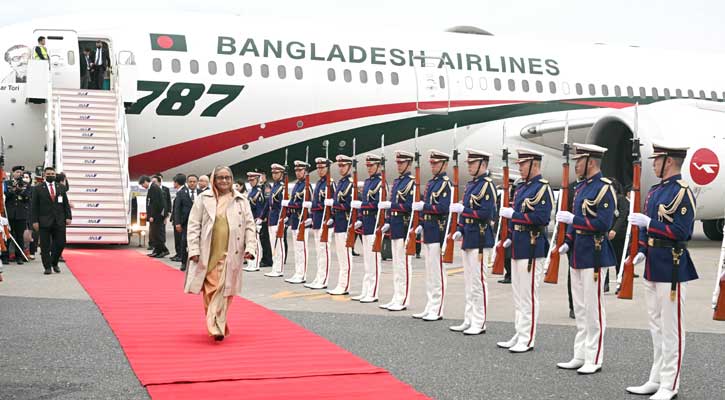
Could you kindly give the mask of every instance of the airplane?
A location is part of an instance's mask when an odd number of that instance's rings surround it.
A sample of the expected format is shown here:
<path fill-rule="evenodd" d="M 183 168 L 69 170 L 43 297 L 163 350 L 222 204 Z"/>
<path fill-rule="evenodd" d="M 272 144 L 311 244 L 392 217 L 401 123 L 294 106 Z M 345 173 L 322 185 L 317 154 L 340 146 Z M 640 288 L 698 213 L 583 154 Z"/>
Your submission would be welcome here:
<path fill-rule="evenodd" d="M 501 176 L 500 149 L 524 147 L 544 152 L 543 174 L 557 187 L 561 180 L 561 150 L 565 123 L 570 126 L 570 142 L 594 143 L 608 148 L 603 172 L 628 186 L 632 180 L 631 138 L 636 130 L 644 159 L 650 154 L 652 140 L 680 141 L 691 146 L 682 173 L 697 197 L 697 214 L 709 239 L 722 239 L 724 183 L 719 161 L 725 156 L 721 127 L 725 125 L 725 80 L 719 68 L 725 60 L 723 55 L 595 44 L 547 43 L 506 39 L 474 27 L 458 26 L 444 32 L 396 31 L 343 32 L 305 21 L 293 23 L 246 17 L 189 14 L 177 16 L 138 15 L 131 18 L 75 16 L 38 19 L 0 28 L 0 49 L 6 52 L 0 67 L 0 115 L 8 160 L 39 166 L 54 165 L 73 172 L 70 177 L 87 212 L 72 224 L 79 227 L 105 223 L 95 218 L 105 202 L 103 182 L 130 182 L 142 174 L 207 173 L 216 165 L 230 165 L 236 174 L 283 160 L 287 148 L 291 159 L 303 159 L 307 146 L 311 157 L 352 153 L 352 138 L 357 138 L 356 155 L 379 150 L 381 133 L 385 135 L 387 149 L 452 151 L 454 124 L 459 151 L 471 147 L 495 154 L 490 166 L 495 177 Z M 92 47 L 99 40 L 112 59 L 107 90 L 80 89 L 79 61 L 82 47 Z M 38 36 L 46 36 L 50 61 L 34 60 L 32 54 Z M 658 181 L 645 161 L 642 179 L 643 191 Z M 88 241 L 102 241 L 102 236 L 87 229 Z M 425 163 L 422 167 L 424 180 L 431 175 Z M 127 188 L 114 196 L 128 197 Z M 639 112 L 635 128 L 635 103 Z M 421 136 L 413 141 L 416 128 Z"/>

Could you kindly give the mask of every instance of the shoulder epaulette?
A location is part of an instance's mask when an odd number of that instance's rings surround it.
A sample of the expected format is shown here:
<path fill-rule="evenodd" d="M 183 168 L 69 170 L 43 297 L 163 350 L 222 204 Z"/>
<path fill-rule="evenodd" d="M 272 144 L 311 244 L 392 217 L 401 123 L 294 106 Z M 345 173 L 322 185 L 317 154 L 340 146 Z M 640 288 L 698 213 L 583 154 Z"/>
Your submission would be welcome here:
<path fill-rule="evenodd" d="M 492 182 L 493 181 L 490 177 L 486 176 L 488 177 L 484 177 L 484 180 L 488 182 Z"/>
<path fill-rule="evenodd" d="M 539 182 L 543 184 L 549 184 L 549 181 L 545 179 L 540 179 Z"/>
<path fill-rule="evenodd" d="M 351 184 L 353 182 L 353 178 L 352 176 L 348 176 L 348 180 Z"/>
<path fill-rule="evenodd" d="M 601 181 L 607 184 L 612 184 L 612 181 L 609 179 L 605 177 L 601 177 Z"/>
<path fill-rule="evenodd" d="M 687 182 L 682 179 L 680 179 L 676 182 L 683 188 L 688 188 L 689 186 Z"/>
<path fill-rule="evenodd" d="M 442 179 L 445 181 L 448 181 L 449 179 L 450 178 L 446 175 L 445 177 L 444 175 Z"/>

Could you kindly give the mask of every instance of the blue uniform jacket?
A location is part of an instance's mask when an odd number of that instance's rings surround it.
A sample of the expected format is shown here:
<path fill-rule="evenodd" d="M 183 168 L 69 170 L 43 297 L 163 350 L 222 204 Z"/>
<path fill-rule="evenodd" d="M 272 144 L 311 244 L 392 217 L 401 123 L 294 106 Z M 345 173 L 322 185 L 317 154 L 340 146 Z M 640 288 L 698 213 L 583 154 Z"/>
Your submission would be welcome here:
<path fill-rule="evenodd" d="M 272 187 L 270 196 L 267 201 L 267 207 L 265 207 L 265 212 L 264 217 L 268 218 L 268 225 L 271 226 L 277 225 L 279 220 L 279 216 L 281 211 L 281 201 L 283 200 L 284 192 L 284 181 L 280 181 L 274 183 Z"/>
<path fill-rule="evenodd" d="M 494 234 L 490 222 L 497 218 L 497 213 L 496 200 L 497 196 L 494 183 L 489 176 L 486 175 L 475 178 L 466 185 L 463 200 L 464 209 L 458 219 L 458 231 L 462 233 L 463 237 L 461 249 L 474 249 L 491 248 L 494 244 Z"/>
<path fill-rule="evenodd" d="M 572 212 L 575 216 L 572 224 L 568 226 L 565 242 L 572 250 L 572 256 L 571 267 L 577 269 L 614 266 L 617 262 L 615 254 L 608 237 L 608 232 L 612 228 L 617 208 L 616 197 L 611 186 L 611 182 L 599 173 L 589 179 L 579 182 L 575 188 Z M 590 233 L 596 233 L 603 236 L 599 265 L 595 265 L 594 252 L 594 237 Z"/>
<path fill-rule="evenodd" d="M 265 199 L 262 186 L 257 185 L 251 188 L 249 192 L 248 198 L 250 203 L 251 210 L 254 218 L 257 219 L 257 218 L 261 219 L 264 213 L 266 206 L 266 199 Z"/>
<path fill-rule="evenodd" d="M 327 185 L 327 176 L 324 176 L 316 183 L 313 194 L 312 199 L 312 205 L 311 212 L 313 223 L 312 229 L 321 229 L 323 221 L 322 220 L 324 213 L 324 200 L 326 199 Z M 333 181 L 332 187 L 334 193 L 334 188 L 335 186 Z"/>
<path fill-rule="evenodd" d="M 390 199 L 391 203 L 391 207 L 386 217 L 386 223 L 390 224 L 390 229 L 391 239 L 405 239 L 409 225 L 411 215 L 414 192 L 413 193 L 415 183 L 414 178 L 410 172 L 406 172 L 394 180 L 392 185 Z"/>
<path fill-rule="evenodd" d="M 693 231 L 696 205 L 693 195 L 686 182 L 682 181 L 681 175 L 678 174 L 653 186 L 647 195 L 644 213 L 652 219 L 647 229 L 640 229 L 639 242 L 639 251 L 647 255 L 644 279 L 655 282 L 672 282 L 673 257 L 671 248 L 656 248 L 648 246 L 648 239 L 653 238 L 677 241 L 690 241 Z M 698 274 L 687 249 L 681 256 L 678 272 L 679 283 L 698 279 Z"/>
<path fill-rule="evenodd" d="M 341 233 L 346 232 L 348 224 L 349 213 L 351 208 L 350 205 L 352 198 L 353 180 L 351 175 L 347 175 L 340 178 L 336 186 L 333 197 L 334 201 L 333 206 L 334 230 L 335 233 Z"/>
<path fill-rule="evenodd" d="M 297 230 L 300 222 L 300 218 L 302 213 L 302 204 L 304 200 L 305 184 L 305 180 L 303 179 L 297 181 L 290 194 L 290 201 L 287 210 L 289 219 L 288 223 L 292 230 Z"/>
<path fill-rule="evenodd" d="M 441 243 L 445 237 L 445 232 L 451 198 L 451 185 L 448 177 L 445 173 L 441 173 L 429 181 L 426 186 L 424 201 L 425 203 L 423 210 L 423 242 L 427 244 L 432 243 Z"/>
<path fill-rule="evenodd" d="M 358 213 L 358 220 L 363 222 L 363 235 L 370 235 L 374 234 L 375 229 L 378 203 L 380 199 L 382 184 L 381 174 L 375 174 L 364 181 L 361 198 L 362 204 L 361 208 Z"/>
<path fill-rule="evenodd" d="M 512 259 L 527 259 L 532 258 L 530 252 L 530 231 L 516 231 L 516 226 L 529 227 L 537 227 L 542 230 L 536 241 L 533 258 L 545 257 L 549 248 L 547 228 L 551 216 L 553 197 L 548 181 L 542 179 L 541 175 L 537 175 L 529 180 L 520 184 L 516 189 L 513 196 L 514 212 L 509 224 L 509 234 L 512 241 Z"/>

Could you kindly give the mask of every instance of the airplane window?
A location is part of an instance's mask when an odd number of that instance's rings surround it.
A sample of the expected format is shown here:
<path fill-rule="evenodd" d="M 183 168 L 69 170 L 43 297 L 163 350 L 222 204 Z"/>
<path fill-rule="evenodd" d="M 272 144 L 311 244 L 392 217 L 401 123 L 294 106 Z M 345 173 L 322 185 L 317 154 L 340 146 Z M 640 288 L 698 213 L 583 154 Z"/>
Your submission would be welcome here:
<path fill-rule="evenodd" d="M 466 76 L 465 78 L 465 82 L 466 88 L 470 90 L 471 89 L 473 88 L 473 80 L 470 76 Z"/>
<path fill-rule="evenodd" d="M 680 89 L 676 89 L 675 93 L 675 97 L 680 98 L 682 98 L 682 90 Z"/>
<path fill-rule="evenodd" d="M 671 97 L 671 93 L 669 89 L 667 88 L 665 88 L 664 91 L 664 96 L 666 99 L 670 99 Z"/>
<path fill-rule="evenodd" d="M 345 82 L 351 82 L 352 78 L 352 74 L 350 70 L 349 69 L 345 69 L 343 72 Z"/>
<path fill-rule="evenodd" d="M 582 95 L 583 93 L 583 88 L 581 84 L 580 83 L 576 83 L 575 87 L 577 96 L 578 95 Z"/>
<path fill-rule="evenodd" d="M 658 89 L 653 87 L 652 90 L 652 96 L 656 101 L 659 97 Z"/>
<path fill-rule="evenodd" d="M 557 92 L 556 83 L 552 81 L 550 81 L 549 84 L 549 90 L 551 94 L 555 94 Z"/>
<path fill-rule="evenodd" d="M 443 76 L 439 76 L 439 87 L 442 89 L 446 88 L 445 87 L 445 78 Z"/>
<path fill-rule="evenodd" d="M 615 96 L 620 97 L 622 93 L 619 85 L 616 85 L 614 86 Z"/>
<path fill-rule="evenodd" d="M 247 63 L 246 62 L 243 66 L 243 72 L 246 77 L 251 77 L 252 75 L 252 68 L 251 64 Z"/>
<path fill-rule="evenodd" d="M 692 98 L 696 97 L 694 95 L 694 91 L 690 89 L 689 91 L 688 89 L 687 96 L 688 98 Z"/>
<path fill-rule="evenodd" d="M 539 93 L 543 93 L 543 86 L 542 82 L 537 80 L 536 83 L 536 91 Z"/>
<path fill-rule="evenodd" d="M 376 71 L 375 75 L 375 79 L 378 84 L 383 84 L 383 75 L 381 71 Z M 441 78 L 441 83 L 442 81 L 442 76 Z M 440 86 L 443 87 L 445 86 Z"/>
<path fill-rule="evenodd" d="M 632 87 L 630 86 L 628 86 L 627 89 L 627 95 L 632 98 L 633 96 L 634 98 L 634 92 Z"/>
<path fill-rule="evenodd" d="M 501 82 L 499 78 L 495 78 L 494 82 L 494 86 L 497 91 L 500 91 L 501 89 Z"/>
<path fill-rule="evenodd" d="M 593 96 L 596 95 L 596 91 L 595 86 L 594 84 L 589 84 L 588 87 L 589 94 Z"/>
<path fill-rule="evenodd" d="M 699 93 L 699 98 L 702 99 L 707 99 L 707 96 L 706 96 L 704 91 L 702 89 Z"/>
<path fill-rule="evenodd" d="M 516 90 L 515 85 L 515 81 L 513 79 L 509 79 L 508 82 L 508 87 L 509 91 L 514 91 Z"/>
<path fill-rule="evenodd" d="M 483 77 L 479 79 L 479 85 L 482 91 L 487 89 L 487 82 L 486 78 Z"/>
<path fill-rule="evenodd" d="M 299 80 L 301 80 L 303 77 L 303 72 L 302 67 L 298 66 L 296 66 L 295 69 L 295 78 Z"/>
<path fill-rule="evenodd" d="M 162 63 L 160 59 L 158 58 L 154 58 L 152 62 L 153 71 L 158 72 L 160 72 L 162 68 Z"/>
<path fill-rule="evenodd" d="M 399 83 L 399 76 L 397 72 L 392 72 L 391 75 L 391 81 L 393 85 L 398 85 Z"/>
<path fill-rule="evenodd" d="M 208 70 L 210 75 L 215 75 L 217 71 L 217 66 L 215 62 L 216 61 L 209 61 L 208 64 Z"/>
<path fill-rule="evenodd" d="M 526 80 L 522 80 L 522 88 L 524 92 L 529 92 L 530 87 L 529 86 L 529 82 Z"/>
<path fill-rule="evenodd" d="M 261 67 L 261 76 L 264 78 L 268 78 L 270 74 L 269 71 L 269 66 L 266 64 L 262 64 Z"/>
<path fill-rule="evenodd" d="M 602 96 L 608 96 L 609 94 L 609 90 L 608 86 L 603 84 L 601 87 Z"/>
<path fill-rule="evenodd" d="M 171 68 L 172 68 L 172 72 L 176 73 L 180 72 L 180 60 L 178 59 L 172 59 Z"/>
<path fill-rule="evenodd" d="M 278 77 L 281 79 L 286 79 L 286 67 L 283 65 L 279 65 L 277 69 Z"/>
<path fill-rule="evenodd" d="M 640 87 L 639 90 L 639 97 L 641 98 L 645 98 L 647 97 L 646 93 L 646 89 L 644 87 Z"/>
<path fill-rule="evenodd" d="M 190 60 L 190 72 L 194 74 L 197 74 L 199 71 L 199 64 L 197 60 Z"/>
<path fill-rule="evenodd" d="M 225 66 L 227 76 L 233 76 L 235 71 L 235 67 L 233 63 L 231 62 L 227 62 Z"/>
<path fill-rule="evenodd" d="M 335 75 L 335 71 L 333 68 L 329 68 L 327 71 L 328 80 L 332 82 L 334 82 L 336 78 Z"/>
<path fill-rule="evenodd" d="M 360 73 L 360 79 L 361 83 L 366 83 L 368 82 L 368 78 L 367 71 L 363 70 L 361 70 Z"/>
<path fill-rule="evenodd" d="M 570 93 L 570 87 L 568 83 L 567 82 L 563 82 L 565 83 L 562 83 L 562 89 L 564 93 L 564 94 L 569 95 Z"/>
<path fill-rule="evenodd" d="M 712 91 L 711 94 L 711 99 L 713 100 L 717 100 L 717 93 L 714 91 Z"/>

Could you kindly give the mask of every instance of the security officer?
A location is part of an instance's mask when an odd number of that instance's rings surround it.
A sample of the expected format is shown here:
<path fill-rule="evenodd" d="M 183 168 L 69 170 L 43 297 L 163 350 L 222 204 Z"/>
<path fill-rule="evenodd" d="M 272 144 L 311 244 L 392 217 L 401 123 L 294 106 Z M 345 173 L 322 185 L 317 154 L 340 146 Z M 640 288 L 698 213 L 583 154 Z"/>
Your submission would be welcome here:
<path fill-rule="evenodd" d="M 566 254 L 573 248 L 570 265 L 572 299 L 577 329 L 577 333 L 575 337 L 573 358 L 567 362 L 558 363 L 557 368 L 576 370 L 580 374 L 592 374 L 600 370 L 603 362 L 603 348 L 606 318 L 603 294 L 604 280 L 603 268 L 615 267 L 616 261 L 614 250 L 608 238 L 608 232 L 613 223 L 617 207 L 616 195 L 610 180 L 601 175 L 601 161 L 607 149 L 596 145 L 574 143 L 575 173 L 580 180 L 575 189 L 572 211 L 559 211 L 556 215 L 557 222 L 568 224 L 565 242 L 559 249 L 559 253 Z"/>
<path fill-rule="evenodd" d="M 266 204 L 263 189 L 259 182 L 261 174 L 257 172 L 247 172 L 247 180 L 251 187 L 248 196 L 253 217 L 254 217 L 256 225 L 255 226 L 257 234 L 257 254 L 262 255 L 262 246 L 260 233 L 262 228 L 262 217 Z M 261 255 L 251 260 L 247 260 L 247 266 L 243 270 L 250 272 L 259 271 L 260 267 L 259 266 Z"/>
<path fill-rule="evenodd" d="M 422 229 L 423 235 L 422 252 L 425 258 L 427 303 L 423 312 L 413 314 L 413 318 L 422 319 L 426 321 L 434 321 L 442 319 L 445 291 L 447 276 L 442 263 L 441 246 L 446 234 L 445 230 L 452 197 L 451 192 L 452 186 L 446 173 L 446 168 L 451 155 L 435 150 L 430 150 L 429 160 L 433 177 L 426 185 L 424 200 L 412 204 L 413 211 L 421 211 L 423 215 Z"/>
<path fill-rule="evenodd" d="M 309 166 L 307 162 L 296 160 L 294 163 L 294 169 L 297 180 L 290 195 L 290 200 L 282 200 L 282 206 L 287 208 L 289 219 L 288 223 L 291 228 L 294 254 L 295 271 L 292 277 L 285 279 L 286 282 L 295 284 L 304 283 L 306 279 L 308 253 L 307 246 L 308 235 L 309 231 L 305 229 L 302 241 L 297 240 L 300 223 L 305 224 L 305 228 L 311 226 L 311 221 L 300 221 L 304 208 L 311 209 L 311 199 L 306 196 L 306 189 L 305 184 Z"/>
<path fill-rule="evenodd" d="M 312 225 L 312 230 L 316 248 L 317 268 L 315 279 L 310 283 L 303 284 L 304 286 L 313 289 L 323 289 L 327 288 L 329 276 L 330 258 L 330 254 L 329 245 L 332 239 L 332 230 L 327 230 L 327 241 L 322 241 L 323 233 L 322 224 L 327 221 L 323 221 L 325 206 L 324 204 L 327 197 L 327 184 L 330 178 L 329 174 L 331 161 L 323 157 L 317 157 L 315 161 L 319 178 L 314 190 L 311 203 L 311 214 L 309 221 Z M 331 186 L 334 193 L 334 182 Z"/>
<path fill-rule="evenodd" d="M 510 219 L 509 237 L 504 242 L 504 247 L 512 246 L 512 286 L 515 309 L 515 334 L 509 341 L 496 343 L 499 347 L 506 348 L 513 353 L 524 353 L 534 348 L 536 333 L 536 325 L 539 315 L 539 288 L 544 275 L 544 262 L 549 246 L 547 236 L 547 226 L 549 222 L 553 203 L 553 196 L 548 181 L 542 178 L 540 172 L 543 154 L 532 150 L 518 149 L 518 162 L 519 171 L 524 182 L 517 187 L 513 200 L 514 208 L 503 207 L 500 213 L 502 217 Z"/>
<path fill-rule="evenodd" d="M 277 238 L 277 234 L 279 218 L 287 218 L 280 215 L 284 193 L 284 183 L 283 179 L 285 167 L 274 162 L 271 166 L 273 184 L 270 196 L 265 207 L 262 219 L 267 219 L 270 242 L 273 242 L 273 260 L 272 271 L 263 274 L 268 277 L 282 277 L 284 274 L 284 262 L 286 257 L 284 243 L 282 238 Z"/>
<path fill-rule="evenodd" d="M 12 176 L 10 180 L 6 182 L 6 196 L 5 200 L 6 210 L 6 215 L 8 220 L 11 233 L 17 244 L 14 246 L 15 250 L 15 259 L 18 264 L 24 264 L 24 232 L 27 226 L 27 222 L 29 213 L 31 190 L 30 182 L 25 182 L 23 174 L 24 170 L 24 166 L 14 166 L 12 169 Z M 7 242 L 12 243 L 9 237 Z"/>
<path fill-rule="evenodd" d="M 362 228 L 362 241 L 363 245 L 362 252 L 364 263 L 364 270 L 361 294 L 350 298 L 364 303 L 378 302 L 379 285 L 381 270 L 381 260 L 380 253 L 372 251 L 375 233 L 378 204 L 381 199 L 382 180 L 380 172 L 381 166 L 381 157 L 374 154 L 367 154 L 365 158 L 369 177 L 364 182 L 361 199 L 352 201 L 351 207 L 358 210 L 358 219 L 355 223 L 355 230 Z"/>
<path fill-rule="evenodd" d="M 351 174 L 352 164 L 353 158 L 346 155 L 338 155 L 336 159 L 341 177 L 338 181 L 334 191 L 333 199 L 325 199 L 324 204 L 333 208 L 333 216 L 326 222 L 330 227 L 334 227 L 334 238 L 336 255 L 338 262 L 339 272 L 337 285 L 334 289 L 326 291 L 329 295 L 344 295 L 349 294 L 351 269 L 352 265 L 351 260 L 351 250 L 346 247 L 346 235 L 350 216 L 352 196 L 353 190 L 357 190 L 354 186 Z"/>
<path fill-rule="evenodd" d="M 473 149 L 467 149 L 467 157 L 468 171 L 473 178 L 466 186 L 462 202 L 451 205 L 450 211 L 459 214 L 457 231 L 453 235 L 453 240 L 462 240 L 465 297 L 464 320 L 462 324 L 448 328 L 456 332 L 462 332 L 467 335 L 476 335 L 485 333 L 488 301 L 488 289 L 486 278 L 484 261 L 491 255 L 494 242 L 494 235 L 490 221 L 496 220 L 497 212 L 496 201 L 497 195 L 495 185 L 489 176 L 488 165 L 491 154 Z"/>
<path fill-rule="evenodd" d="M 699 278 L 687 247 L 693 231 L 696 205 L 693 194 L 681 175 L 681 167 L 687 155 L 687 147 L 653 143 L 653 171 L 662 182 L 653 186 L 648 193 L 643 213 L 630 214 L 629 222 L 640 227 L 639 252 L 633 261 L 635 264 L 645 262 L 644 282 L 650 330 L 654 347 L 654 359 L 648 381 L 640 386 L 626 388 L 628 392 L 636 394 L 655 394 L 649 399 L 658 400 L 669 400 L 677 395 L 680 382 L 682 361 L 685 347 L 685 325 L 683 313 L 686 298 L 688 282 Z"/>
<path fill-rule="evenodd" d="M 380 201 L 377 206 L 381 210 L 390 210 L 386 218 L 386 223 L 382 229 L 384 233 L 390 231 L 393 269 L 393 297 L 390 302 L 380 305 L 380 307 L 392 311 L 402 311 L 408 307 L 410 300 L 410 289 L 412 274 L 412 256 L 406 255 L 405 240 L 409 226 L 411 215 L 415 180 L 411 173 L 411 168 L 414 158 L 414 154 L 400 150 L 394 152 L 399 176 L 393 183 L 389 201 Z"/>

